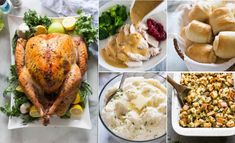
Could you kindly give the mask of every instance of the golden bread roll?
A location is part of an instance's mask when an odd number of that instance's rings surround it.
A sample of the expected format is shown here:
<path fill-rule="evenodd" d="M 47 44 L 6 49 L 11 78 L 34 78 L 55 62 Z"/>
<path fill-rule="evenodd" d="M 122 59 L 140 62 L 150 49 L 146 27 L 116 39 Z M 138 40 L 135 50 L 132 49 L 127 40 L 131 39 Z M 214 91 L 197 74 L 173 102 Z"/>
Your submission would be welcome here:
<path fill-rule="evenodd" d="M 188 39 L 193 42 L 200 43 L 210 43 L 212 39 L 212 31 L 211 26 L 202 22 L 195 20 L 191 21 L 185 28 L 185 34 L 187 38 Z"/>
<path fill-rule="evenodd" d="M 209 2 L 212 8 L 212 11 L 220 7 L 225 7 L 228 2 L 227 0 L 221 0 L 219 1 L 211 1 Z"/>
<path fill-rule="evenodd" d="M 216 62 L 216 58 L 217 58 L 213 50 L 213 49 L 212 45 L 208 44 L 195 44 L 197 43 L 193 44 L 189 47 L 188 47 L 186 51 L 186 55 L 193 60 L 196 61 L 200 63 L 214 63 Z"/>
<path fill-rule="evenodd" d="M 233 58 L 235 57 L 235 32 L 229 31 L 223 31 L 225 32 L 220 32 L 215 38 L 213 45 L 213 49 L 214 49 L 216 55 L 219 57 L 224 59 Z"/>
<path fill-rule="evenodd" d="M 180 32 L 180 36 L 184 39 L 185 46 L 188 47 L 193 44 L 193 42 L 187 39 L 185 32 L 185 27 L 183 27 Z"/>
<path fill-rule="evenodd" d="M 212 28 L 214 35 L 215 35 L 221 31 L 235 31 L 235 21 L 234 12 L 232 8 L 228 7 L 220 7 L 222 8 L 218 8 L 213 11 L 209 17 L 209 22 Z"/>
<path fill-rule="evenodd" d="M 196 4 L 195 4 L 193 8 L 191 10 L 188 15 L 188 17 L 190 21 L 195 20 L 201 21 L 204 22 L 208 20 L 209 18 L 209 16 L 212 10 L 212 8 L 210 4 L 206 2 L 200 2 Z"/>

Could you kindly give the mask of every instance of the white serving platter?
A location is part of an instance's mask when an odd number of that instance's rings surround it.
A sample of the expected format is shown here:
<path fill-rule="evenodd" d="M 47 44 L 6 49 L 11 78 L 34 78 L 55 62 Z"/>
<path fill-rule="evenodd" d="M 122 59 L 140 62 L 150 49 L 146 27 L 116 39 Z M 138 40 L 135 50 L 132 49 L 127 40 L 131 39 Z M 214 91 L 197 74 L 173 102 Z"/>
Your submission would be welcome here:
<path fill-rule="evenodd" d="M 101 49 L 105 47 L 108 41 L 108 38 L 99 41 L 99 64 L 106 69 L 112 71 L 117 71 L 121 72 L 128 71 L 145 71 L 155 67 L 156 66 L 162 62 L 166 57 L 166 42 L 167 40 L 161 42 L 160 45 L 161 50 L 160 54 L 154 57 L 152 57 L 148 60 L 143 62 L 143 64 L 141 67 L 129 68 L 121 68 L 115 67 L 107 63 L 106 62 L 101 55 Z M 143 21 L 146 21 L 146 19 L 151 17 L 152 18 L 161 22 L 165 30 L 167 31 L 166 18 L 166 2 L 163 2 L 156 8 L 144 17 Z M 130 1 L 111 1 L 107 3 L 100 8 L 100 14 L 99 16 L 105 11 L 111 7 L 118 4 L 121 5 L 123 5 L 127 7 L 127 11 L 129 12 L 131 7 L 133 6 L 133 0 L 128 0 Z M 129 16 L 126 22 L 127 23 L 131 24 L 130 18 Z"/>
<path fill-rule="evenodd" d="M 87 100 L 86 103 L 84 111 L 80 118 L 61 119 L 61 118 L 54 116 L 50 118 L 50 124 L 46 127 L 69 127 L 86 129 L 90 129 L 92 128 L 89 110 L 89 105 Z M 8 125 L 8 129 L 26 128 L 33 127 L 44 127 L 40 121 L 36 121 L 25 125 L 22 124 L 22 119 L 17 117 L 9 117 Z M 18 26 L 23 22 L 23 17 L 8 15 L 8 23 L 10 35 L 10 45 L 12 45 L 11 39 L 12 39 Z M 15 65 L 14 56 L 12 53 L 12 48 L 10 47 L 8 48 L 11 48 L 11 63 Z M 53 20 L 60 20 L 64 17 L 52 17 Z M 13 104 L 13 96 L 15 95 L 11 95 L 11 107 Z M 85 74 L 84 79 L 87 79 L 87 74 Z"/>
<path fill-rule="evenodd" d="M 201 137 L 210 136 L 216 137 L 223 136 L 230 136 L 235 135 L 235 127 L 231 128 L 184 128 L 179 125 L 179 115 L 181 107 L 177 97 L 173 89 L 172 92 L 172 101 L 171 112 L 172 120 L 171 120 L 174 131 L 180 135 L 187 136 L 203 136 Z M 175 73 L 174 74 L 173 80 L 180 84 L 181 74 L 180 72 L 179 72 Z M 233 78 L 235 78 L 235 74 L 233 74 Z M 234 81 L 235 83 L 235 80 Z"/>

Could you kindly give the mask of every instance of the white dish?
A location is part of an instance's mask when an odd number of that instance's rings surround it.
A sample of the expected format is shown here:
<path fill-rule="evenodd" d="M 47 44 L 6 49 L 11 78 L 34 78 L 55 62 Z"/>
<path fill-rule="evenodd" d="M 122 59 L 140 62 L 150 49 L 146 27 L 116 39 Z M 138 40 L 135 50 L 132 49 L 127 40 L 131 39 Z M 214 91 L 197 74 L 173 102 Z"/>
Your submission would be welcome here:
<path fill-rule="evenodd" d="M 87 100 L 83 114 L 79 119 L 72 118 L 68 119 L 61 119 L 58 117 L 54 117 L 54 116 L 50 118 L 50 124 L 46 127 L 70 127 L 87 129 L 91 129 L 92 127 L 90 118 L 89 107 L 88 101 Z M 22 123 L 22 119 L 21 118 L 13 117 L 9 117 L 8 125 L 8 129 L 12 129 L 34 127 L 44 127 L 40 121 L 36 121 L 32 123 L 28 123 L 27 125 L 23 125 Z M 10 35 L 10 43 L 12 46 L 11 40 L 15 33 L 15 31 L 19 25 L 23 22 L 23 17 L 19 17 L 11 15 L 9 15 L 8 18 L 9 29 Z M 12 53 L 12 47 L 11 49 L 11 63 L 15 65 L 14 56 Z M 11 107 L 13 104 L 13 95 L 11 95 Z M 61 17 L 59 18 L 54 17 L 53 19 L 62 19 Z"/>
<path fill-rule="evenodd" d="M 141 67 L 129 68 L 121 68 L 115 67 L 107 63 L 106 62 L 101 55 L 101 49 L 105 47 L 108 41 L 108 37 L 107 39 L 101 40 L 99 42 L 99 64 L 106 69 L 112 71 L 120 71 L 118 72 L 125 71 L 145 71 L 150 69 L 156 66 L 163 61 L 166 57 L 166 40 L 161 42 L 160 44 L 161 50 L 160 54 L 154 57 L 152 57 L 147 61 L 143 62 L 143 64 Z M 165 31 L 166 29 L 166 11 L 165 13 L 166 7 L 166 2 L 163 2 L 156 8 L 147 15 L 145 16 L 143 21 L 147 21 L 145 20 L 150 17 L 161 22 L 164 27 Z M 111 7 L 118 4 L 120 5 L 124 5 L 127 7 L 127 11 L 130 11 L 130 7 L 132 7 L 132 1 L 111 1 L 107 3 L 100 8 L 100 15 L 105 11 Z M 127 23 L 131 23 L 130 18 L 128 18 L 126 22 Z"/>
<path fill-rule="evenodd" d="M 110 136 L 109 135 L 116 140 L 121 143 L 143 143 L 162 143 L 166 140 L 165 136 L 166 134 L 154 139 L 148 140 L 137 141 L 126 139 L 116 134 L 109 128 L 108 127 L 102 117 L 101 112 L 105 106 L 106 105 L 105 102 L 106 95 L 112 87 L 116 84 L 120 83 L 122 76 L 119 74 L 110 79 L 102 88 L 100 91 L 99 96 L 99 123 L 100 131 L 102 131 L 104 132 L 106 137 Z M 155 73 L 129 73 L 128 77 L 137 77 L 152 78 L 156 79 L 164 86 L 166 86 L 166 82 L 164 78 L 162 77 L 165 77 L 165 73 L 160 73 L 159 75 Z M 101 138 L 103 138 L 102 136 Z"/>
<path fill-rule="evenodd" d="M 180 50 L 184 56 L 184 59 L 183 59 L 189 71 L 225 71 L 235 64 L 235 58 L 233 58 L 226 62 L 220 64 L 216 64 L 214 63 L 210 64 L 200 63 L 191 59 L 185 54 L 186 48 L 185 44 L 181 36 L 179 36 L 179 32 L 177 33 L 170 33 L 169 35 L 169 39 L 173 40 L 173 38 L 177 39 L 177 40 Z"/>
<path fill-rule="evenodd" d="M 172 101 L 171 112 L 171 116 L 172 120 L 171 120 L 173 128 L 179 135 L 188 136 L 212 136 L 216 137 L 221 136 L 230 136 L 235 135 L 235 127 L 231 128 L 184 128 L 179 125 L 179 115 L 181 107 L 177 97 L 173 89 L 172 94 Z M 173 79 L 178 83 L 180 83 L 181 75 L 181 73 L 177 72 L 179 73 L 174 73 L 174 75 Z M 235 74 L 233 74 L 233 79 L 235 76 Z"/>

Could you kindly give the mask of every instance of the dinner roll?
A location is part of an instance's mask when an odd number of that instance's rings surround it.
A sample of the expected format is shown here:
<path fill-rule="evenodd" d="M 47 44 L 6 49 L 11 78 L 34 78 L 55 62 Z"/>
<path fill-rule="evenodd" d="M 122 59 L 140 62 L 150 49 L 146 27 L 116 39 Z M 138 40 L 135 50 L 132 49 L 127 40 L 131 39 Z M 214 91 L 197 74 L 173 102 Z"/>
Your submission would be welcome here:
<path fill-rule="evenodd" d="M 186 27 L 185 30 L 185 34 L 188 39 L 193 42 L 200 43 L 210 43 L 212 39 L 212 31 L 211 26 L 202 22 L 195 20 L 191 21 Z"/>
<path fill-rule="evenodd" d="M 235 21 L 234 12 L 232 8 L 230 7 L 220 7 L 222 8 L 218 8 L 213 11 L 209 17 L 209 22 L 212 28 L 214 35 L 215 35 L 221 31 L 235 31 Z"/>
<path fill-rule="evenodd" d="M 211 1 L 209 2 L 212 8 L 212 11 L 220 7 L 225 7 L 227 5 L 228 1 L 224 0 L 219 0 L 221 1 Z"/>
<path fill-rule="evenodd" d="M 221 32 L 216 36 L 213 44 L 213 48 L 215 52 L 216 55 L 221 58 L 225 59 L 230 58 L 234 58 L 235 56 L 235 32 L 225 31 L 226 32 Z"/>
<path fill-rule="evenodd" d="M 198 3 L 194 5 L 194 6 L 191 10 L 188 15 L 188 17 L 190 21 L 195 20 L 201 21 L 204 22 L 208 20 L 209 18 L 209 14 L 210 14 L 212 10 L 211 5 L 207 2 L 198 2 Z"/>
<path fill-rule="evenodd" d="M 197 43 L 193 44 L 189 47 L 188 47 L 186 51 L 186 55 L 193 60 L 196 61 L 200 63 L 215 63 L 216 61 L 216 56 L 213 50 L 213 49 L 212 45 L 208 44 L 200 44 Z"/>
<path fill-rule="evenodd" d="M 185 27 L 183 27 L 180 32 L 180 35 L 184 41 L 186 47 L 188 47 L 193 44 L 193 42 L 187 39 L 185 32 Z"/>

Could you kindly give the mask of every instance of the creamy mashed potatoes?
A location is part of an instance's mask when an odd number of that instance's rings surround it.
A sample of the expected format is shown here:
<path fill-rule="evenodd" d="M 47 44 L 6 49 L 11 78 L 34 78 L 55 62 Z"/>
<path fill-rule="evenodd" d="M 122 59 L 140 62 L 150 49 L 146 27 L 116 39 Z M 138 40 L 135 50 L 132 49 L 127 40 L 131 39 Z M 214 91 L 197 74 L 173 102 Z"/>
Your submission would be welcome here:
<path fill-rule="evenodd" d="M 166 130 L 166 89 L 158 80 L 154 79 L 147 79 L 143 77 L 132 77 L 126 79 L 124 83 L 122 92 L 118 92 L 116 96 L 104 107 L 101 114 L 103 119 L 105 123 L 108 127 L 110 129 L 116 134 L 124 138 L 132 140 L 147 140 L 156 138 L 165 134 Z M 119 84 L 118 83 L 106 92 L 106 97 L 107 97 L 113 94 L 117 88 Z"/>

